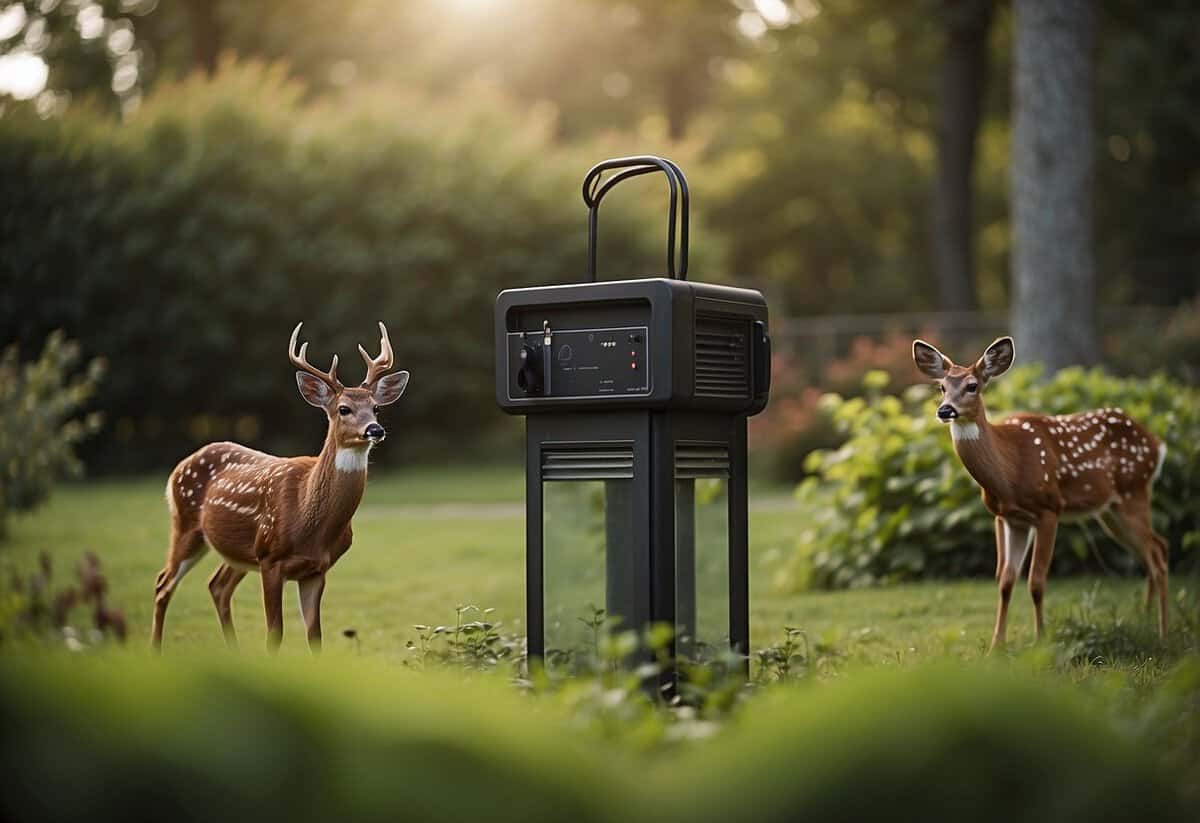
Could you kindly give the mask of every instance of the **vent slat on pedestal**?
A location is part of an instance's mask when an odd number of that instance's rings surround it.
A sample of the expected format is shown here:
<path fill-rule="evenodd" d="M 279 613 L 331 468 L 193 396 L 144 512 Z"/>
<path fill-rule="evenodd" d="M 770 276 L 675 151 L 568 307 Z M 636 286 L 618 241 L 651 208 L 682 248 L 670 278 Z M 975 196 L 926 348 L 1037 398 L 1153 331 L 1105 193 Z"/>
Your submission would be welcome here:
<path fill-rule="evenodd" d="M 590 443 L 577 445 L 547 446 L 542 450 L 541 473 L 543 480 L 578 480 L 631 479 L 633 475 L 633 449 L 630 443 Z"/>

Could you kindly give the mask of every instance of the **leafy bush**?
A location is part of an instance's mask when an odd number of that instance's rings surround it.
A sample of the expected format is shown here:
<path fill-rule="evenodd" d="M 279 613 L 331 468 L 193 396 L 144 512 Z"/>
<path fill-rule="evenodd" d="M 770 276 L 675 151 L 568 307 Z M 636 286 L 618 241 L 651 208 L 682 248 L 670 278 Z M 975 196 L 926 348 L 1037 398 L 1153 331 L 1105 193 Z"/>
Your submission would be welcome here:
<path fill-rule="evenodd" d="M 1144 741 L 1170 730 L 1197 692 L 1196 674 L 1183 669 L 1170 678 L 1159 714 L 1136 729 L 1121 727 L 1108 713 L 1112 698 L 991 666 L 980 672 L 953 667 L 863 672 L 839 680 L 837 688 L 773 687 L 749 702 L 718 733 L 673 740 L 672 757 L 643 746 L 644 715 L 600 714 L 608 692 L 565 691 L 535 696 L 517 693 L 498 676 L 409 671 L 346 657 L 322 659 L 174 659 L 169 666 L 128 652 L 85 657 L 49 656 L 0 658 L 0 765 L 5 775 L 0 814 L 15 821 L 160 819 L 286 820 L 579 821 L 880 820 L 1085 821 L 1182 819 L 1179 773 Z"/>
<path fill-rule="evenodd" d="M 274 451 L 293 452 L 317 448 L 321 421 L 298 397 L 284 353 L 287 335 L 303 319 L 313 362 L 327 362 L 334 351 L 353 357 L 342 369 L 348 383 L 358 377 L 355 343 L 371 344 L 376 320 L 388 323 L 399 364 L 414 373 L 411 389 L 390 416 L 406 430 L 406 449 L 467 446 L 462 437 L 503 420 L 491 402 L 494 295 L 503 288 L 582 280 L 585 271 L 586 213 L 578 192 L 583 173 L 603 149 L 562 149 L 552 142 L 553 123 L 546 116 L 519 116 L 497 103 L 373 93 L 340 101 L 336 109 L 307 101 L 279 68 L 226 64 L 214 79 L 198 75 L 175 84 L 160 84 L 134 117 L 122 124 L 75 106 L 61 121 L 6 116 L 0 135 L 0 290 L 0 328 L 26 344 L 61 326 L 119 365 L 97 397 L 111 424 L 85 455 L 91 464 L 111 469 L 162 466 L 208 439 L 232 438 Z M 636 181 L 603 218 L 600 253 L 602 278 L 661 272 L 662 181 Z"/>
<path fill-rule="evenodd" d="M 888 376 L 875 372 L 865 382 L 875 388 L 864 397 L 848 399 L 828 394 L 823 401 L 826 411 L 849 438 L 841 448 L 810 454 L 807 469 L 815 474 L 797 487 L 799 539 L 788 577 L 791 584 L 839 588 L 918 578 L 993 574 L 995 561 L 993 520 L 979 499 L 979 490 L 955 456 L 949 434 L 935 419 L 933 387 L 917 384 L 898 396 L 884 394 Z M 994 421 L 1015 410 L 1060 414 L 1107 406 L 1122 407 L 1168 443 L 1168 456 L 1153 495 L 1155 528 L 1170 542 L 1173 569 L 1193 562 L 1200 539 L 1200 399 L 1200 392 L 1159 375 L 1146 379 L 1118 379 L 1100 370 L 1066 369 L 1044 382 L 1037 367 L 1017 368 L 988 388 L 989 414 Z M 1080 571 L 1093 562 L 1129 572 L 1138 561 L 1106 540 L 1095 527 L 1085 523 L 1060 527 L 1053 567 L 1056 573 Z"/>
<path fill-rule="evenodd" d="M 80 346 L 57 331 L 48 336 L 39 359 L 25 363 L 20 362 L 18 347 L 12 344 L 0 354 L 0 538 L 5 534 L 8 512 L 31 509 L 45 499 L 56 481 L 66 476 L 76 476 L 82 472 L 82 465 L 75 453 L 76 446 L 100 427 L 100 416 L 96 412 L 76 417 L 95 392 L 104 371 L 104 363 L 98 359 L 91 361 L 80 375 L 71 376 L 80 359 Z"/>

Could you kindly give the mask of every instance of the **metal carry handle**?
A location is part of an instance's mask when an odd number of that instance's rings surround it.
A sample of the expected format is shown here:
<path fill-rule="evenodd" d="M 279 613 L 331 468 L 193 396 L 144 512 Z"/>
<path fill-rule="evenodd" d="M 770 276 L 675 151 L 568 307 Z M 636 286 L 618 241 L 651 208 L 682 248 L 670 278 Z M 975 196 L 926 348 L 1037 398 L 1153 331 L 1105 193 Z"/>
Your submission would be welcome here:
<path fill-rule="evenodd" d="M 606 194 L 620 182 L 630 178 L 660 171 L 666 175 L 669 187 L 667 254 L 668 273 L 671 278 L 686 280 L 688 264 L 689 193 L 686 179 L 681 170 L 674 162 L 655 156 L 646 155 L 609 159 L 596 164 L 585 175 L 582 188 L 583 199 L 589 210 L 588 277 L 591 282 L 596 281 L 596 245 L 599 204 Z M 676 224 L 678 214 L 680 219 L 679 270 L 675 267 Z M 609 179 L 601 184 L 602 173 L 612 169 L 626 169 Z M 677 192 L 682 194 L 682 209 L 680 214 L 677 209 Z"/>

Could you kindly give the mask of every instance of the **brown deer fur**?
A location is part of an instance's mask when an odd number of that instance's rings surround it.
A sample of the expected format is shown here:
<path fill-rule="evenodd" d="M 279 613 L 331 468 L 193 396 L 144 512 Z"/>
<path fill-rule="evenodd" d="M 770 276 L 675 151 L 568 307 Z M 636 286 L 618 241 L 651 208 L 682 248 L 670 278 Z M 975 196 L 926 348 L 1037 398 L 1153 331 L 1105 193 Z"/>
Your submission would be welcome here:
<path fill-rule="evenodd" d="M 991 649 L 1004 643 L 1008 602 L 1027 553 L 1032 552 L 1028 583 L 1034 605 L 1036 637 L 1043 635 L 1043 600 L 1059 522 L 1093 517 L 1115 541 L 1142 559 L 1147 571 L 1146 607 L 1157 593 L 1160 636 L 1167 632 L 1168 554 L 1166 541 L 1151 528 L 1151 489 L 1166 456 L 1165 444 L 1120 409 L 1102 409 L 1070 415 L 1013 414 L 994 426 L 988 421 L 982 394 L 988 381 L 1006 372 L 1016 356 L 1011 337 L 995 341 L 973 366 L 958 366 L 929 343 L 916 339 L 913 346 L 914 362 L 923 373 L 934 379 L 943 395 L 937 413 L 940 420 L 950 424 L 955 451 L 969 474 L 981 488 L 984 505 L 995 517 L 999 601 Z"/>
<path fill-rule="evenodd" d="M 367 378 L 360 387 L 346 388 L 336 379 L 337 356 L 328 374 L 307 364 L 305 343 L 296 357 L 295 348 L 300 326 L 295 327 L 289 347 L 289 357 L 298 368 L 296 380 L 304 400 L 326 412 L 329 424 L 324 446 L 318 456 L 279 458 L 230 442 L 208 444 L 180 462 L 170 474 L 165 492 L 171 515 L 171 538 L 166 564 L 156 580 L 152 643 L 160 648 L 166 608 L 178 583 L 212 547 L 222 560 L 208 584 L 226 640 L 236 642 L 231 610 L 233 591 L 250 570 L 261 573 L 269 646 L 276 649 L 282 637 L 282 590 L 285 581 L 297 580 L 310 648 L 320 649 L 320 605 L 326 574 L 352 543 L 351 521 L 364 493 L 369 451 L 386 436 L 376 417 L 380 407 L 397 401 L 408 383 L 408 371 L 384 375 L 392 365 L 392 350 L 382 322 L 381 355 L 373 360 L 359 347 L 368 365 Z"/>

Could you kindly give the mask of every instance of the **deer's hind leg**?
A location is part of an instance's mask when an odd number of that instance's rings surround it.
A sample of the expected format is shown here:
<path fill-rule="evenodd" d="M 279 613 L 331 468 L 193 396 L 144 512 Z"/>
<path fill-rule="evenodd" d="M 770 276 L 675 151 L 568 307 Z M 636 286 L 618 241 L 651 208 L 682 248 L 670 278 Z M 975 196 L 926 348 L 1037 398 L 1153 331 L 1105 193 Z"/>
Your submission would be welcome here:
<path fill-rule="evenodd" d="M 1142 558 L 1147 574 L 1147 604 L 1157 596 L 1158 608 L 1158 626 L 1160 638 L 1166 638 L 1168 626 L 1168 583 L 1169 577 L 1167 543 L 1165 539 L 1154 531 L 1151 522 L 1149 499 L 1135 496 L 1121 501 L 1101 516 L 1101 523 L 1110 536 L 1133 554 Z"/>
<path fill-rule="evenodd" d="M 166 611 L 175 588 L 182 579 L 207 551 L 207 546 L 199 526 L 184 527 L 173 523 L 171 543 L 168 553 L 166 564 L 156 577 L 154 608 L 152 628 L 152 647 L 157 650 L 161 649 L 163 629 Z"/>
<path fill-rule="evenodd" d="M 227 644 L 234 649 L 237 645 L 236 633 L 232 617 L 232 599 L 235 589 L 245 576 L 246 572 L 233 567 L 227 563 L 221 563 L 208 582 L 208 587 L 214 603 L 219 621 Z"/>

